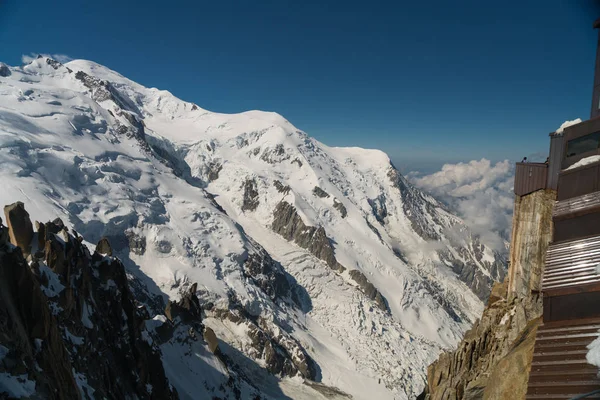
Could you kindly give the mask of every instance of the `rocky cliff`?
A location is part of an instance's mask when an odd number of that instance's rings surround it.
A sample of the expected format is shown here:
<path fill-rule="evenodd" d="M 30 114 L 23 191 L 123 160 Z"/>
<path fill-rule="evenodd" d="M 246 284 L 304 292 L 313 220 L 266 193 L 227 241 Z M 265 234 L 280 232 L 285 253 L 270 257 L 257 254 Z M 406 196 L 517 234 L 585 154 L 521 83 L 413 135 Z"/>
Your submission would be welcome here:
<path fill-rule="evenodd" d="M 505 281 L 494 285 L 487 304 L 481 317 L 467 333 L 455 351 L 443 353 L 428 369 L 426 389 L 418 398 L 423 400 L 494 399 L 524 399 L 526 394 L 529 370 L 531 366 L 537 328 L 541 322 L 542 304 L 539 288 L 545 253 L 552 238 L 552 210 L 556 197 L 556 191 L 541 190 L 524 196 L 515 196 L 509 272 Z"/>
<path fill-rule="evenodd" d="M 144 310 L 135 300 L 130 290 L 123 264 L 112 256 L 107 240 L 102 240 L 91 254 L 76 232 L 69 232 L 59 219 L 44 224 L 36 223 L 37 233 L 33 233 L 31 221 L 21 202 L 4 208 L 9 229 L 1 224 L 0 259 L 0 342 L 6 350 L 0 364 L 0 373 L 9 381 L 29 382 L 30 393 L 20 393 L 32 398 L 69 399 L 98 397 L 114 399 L 134 396 L 141 399 L 159 398 L 178 399 L 177 393 L 168 384 L 162 364 L 159 351 L 144 339 Z M 10 396 L 18 396 L 14 390 L 4 387 L 3 391 Z M 22 392 L 28 385 L 19 385 Z M 1 386 L 11 386 L 4 381 Z"/>
<path fill-rule="evenodd" d="M 552 211 L 554 202 L 556 198 L 556 191 L 550 190 L 540 190 L 524 196 L 515 195 L 515 199 L 510 250 L 509 285 L 508 290 L 511 295 L 520 296 L 528 296 L 531 291 L 540 291 L 541 275 L 548 246 L 552 239 Z"/>

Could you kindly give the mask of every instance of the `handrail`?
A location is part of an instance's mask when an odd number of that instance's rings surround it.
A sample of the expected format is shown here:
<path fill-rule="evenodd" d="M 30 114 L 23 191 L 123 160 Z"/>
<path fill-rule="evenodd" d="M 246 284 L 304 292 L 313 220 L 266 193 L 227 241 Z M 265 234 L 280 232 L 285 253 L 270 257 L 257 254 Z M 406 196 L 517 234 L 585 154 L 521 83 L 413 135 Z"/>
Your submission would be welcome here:
<path fill-rule="evenodd" d="M 600 394 L 600 389 L 598 389 L 591 392 L 585 394 L 579 395 L 570 399 L 571 400 L 578 400 L 583 399 L 590 396 L 597 394 Z"/>

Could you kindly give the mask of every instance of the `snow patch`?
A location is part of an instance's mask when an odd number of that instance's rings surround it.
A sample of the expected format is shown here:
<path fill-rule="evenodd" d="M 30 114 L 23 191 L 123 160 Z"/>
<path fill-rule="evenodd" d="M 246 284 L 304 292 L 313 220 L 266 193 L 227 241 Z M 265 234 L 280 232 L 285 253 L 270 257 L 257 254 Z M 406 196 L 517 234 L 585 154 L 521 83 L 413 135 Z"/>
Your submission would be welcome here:
<path fill-rule="evenodd" d="M 35 394 L 35 389 L 36 385 L 34 381 L 29 380 L 27 375 L 14 376 L 7 373 L 0 373 L 0 394 L 5 394 L 12 398 L 18 398 L 27 397 L 31 396 Z"/>
<path fill-rule="evenodd" d="M 555 133 L 558 134 L 562 134 L 564 130 L 565 129 L 571 126 L 581 123 L 583 121 L 579 118 L 578 118 L 574 120 L 569 120 L 564 122 L 556 131 Z"/>
<path fill-rule="evenodd" d="M 569 170 L 577 168 L 594 163 L 600 161 L 600 155 L 594 155 L 592 156 L 586 157 L 578 161 L 574 164 L 564 170 Z"/>

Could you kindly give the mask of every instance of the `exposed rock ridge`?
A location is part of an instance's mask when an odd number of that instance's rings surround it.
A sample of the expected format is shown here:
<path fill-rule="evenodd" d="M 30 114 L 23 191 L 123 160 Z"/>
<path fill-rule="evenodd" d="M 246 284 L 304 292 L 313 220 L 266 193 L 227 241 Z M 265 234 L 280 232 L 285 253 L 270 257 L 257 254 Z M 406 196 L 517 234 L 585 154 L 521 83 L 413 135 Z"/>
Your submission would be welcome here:
<path fill-rule="evenodd" d="M 484 247 L 478 237 L 474 235 L 470 239 L 471 245 L 459 242 L 453 243 L 453 247 L 457 254 L 464 258 L 466 262 L 457 259 L 450 249 L 437 251 L 440 257 L 457 275 L 482 301 L 486 301 L 490 293 L 490 289 L 495 281 L 503 281 L 506 275 L 506 269 L 501 256 L 497 255 L 495 262 L 483 261 Z M 430 196 L 417 189 L 392 166 L 388 172 L 388 177 L 399 191 L 403 202 L 403 209 L 411 223 L 412 229 L 422 238 L 427 241 L 439 242 L 442 238 L 442 232 L 436 230 L 435 227 L 444 226 L 443 222 L 435 220 L 433 225 L 425 216 L 430 214 L 436 220 L 438 214 L 434 208 L 438 208 L 445 211 L 444 206 Z M 384 197 L 380 197 L 369 202 L 378 221 L 383 223 L 387 213 Z M 461 235 L 467 233 L 466 227 L 455 224 L 451 228 Z M 476 264 L 475 260 L 486 267 L 490 274 L 484 273 Z M 420 208 L 426 209 L 427 213 L 419 212 Z"/>
<path fill-rule="evenodd" d="M 509 275 L 503 284 L 495 284 L 481 318 L 473 325 L 455 351 L 443 353 L 428 369 L 426 389 L 419 398 L 431 400 L 488 399 L 504 399 L 508 400 L 525 398 L 535 342 L 536 329 L 541 322 L 542 307 L 541 298 L 538 294 L 545 254 L 549 243 L 552 239 L 552 210 L 556 196 L 555 191 L 541 190 L 525 196 L 515 196 Z"/>
<path fill-rule="evenodd" d="M 274 211 L 274 220 L 271 226 L 274 231 L 282 236 L 288 241 L 292 241 L 301 247 L 306 249 L 318 258 L 324 261 L 332 269 L 340 273 L 344 272 L 346 269 L 336 260 L 333 247 L 323 227 L 318 227 L 306 226 L 294 206 L 285 201 L 281 201 L 276 207 Z M 379 308 L 385 311 L 388 311 L 387 303 L 385 299 L 372 283 L 370 283 L 363 273 L 357 270 L 353 270 L 349 272 L 351 277 L 366 296 L 375 301 Z"/>
<path fill-rule="evenodd" d="M 141 399 L 159 398 L 178 399 L 177 393 L 169 385 L 162 364 L 160 351 L 144 340 L 144 319 L 148 317 L 136 302 L 129 288 L 124 266 L 120 261 L 107 255 L 111 250 L 106 238 L 99 243 L 98 250 L 91 254 L 76 233 L 69 233 L 60 220 L 38 225 L 37 239 L 25 246 L 34 245 L 29 264 L 22 257 L 22 248 L 1 244 L 0 263 L 1 285 L 9 285 L 1 290 L 0 307 L 5 317 L 0 329 L 1 343 L 10 345 L 9 354 L 19 354 L 26 364 L 8 362 L 6 357 L 1 364 L 11 376 L 27 376 L 39 393 L 47 393 L 47 398 L 66 399 L 96 397 L 114 399 L 135 397 Z"/>
<path fill-rule="evenodd" d="M 541 276 L 548 246 L 552 239 L 552 213 L 553 205 L 556 199 L 556 191 L 550 190 L 540 190 L 525 196 L 515 196 L 511 242 L 511 248 L 509 270 L 509 293 L 518 296 L 524 296 L 531 292 L 540 290 Z"/>
<path fill-rule="evenodd" d="M 443 353 L 436 362 L 428 367 L 426 391 L 421 398 L 435 400 L 480 399 L 484 398 L 497 399 L 512 399 L 523 398 L 527 389 L 528 368 L 532 360 L 536 329 L 540 322 L 541 310 L 541 298 L 535 297 L 507 299 L 507 282 L 495 285 L 488 305 L 482 316 L 467 333 L 455 351 Z M 493 398 L 484 393 L 495 393 Z M 507 363 L 508 358 L 513 361 Z M 502 377 L 493 379 L 497 375 Z"/>

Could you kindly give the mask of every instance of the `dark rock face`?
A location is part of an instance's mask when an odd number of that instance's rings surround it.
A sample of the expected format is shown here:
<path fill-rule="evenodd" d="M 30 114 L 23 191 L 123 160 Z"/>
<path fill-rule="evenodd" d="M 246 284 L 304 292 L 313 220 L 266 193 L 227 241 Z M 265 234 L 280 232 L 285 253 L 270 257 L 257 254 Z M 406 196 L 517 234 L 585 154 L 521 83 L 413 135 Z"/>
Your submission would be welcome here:
<path fill-rule="evenodd" d="M 313 195 L 317 197 L 324 198 L 329 198 L 330 196 L 329 194 L 319 187 L 317 186 L 315 186 L 312 191 Z"/>
<path fill-rule="evenodd" d="M 247 179 L 244 184 L 244 196 L 243 200 L 242 211 L 255 211 L 259 204 L 259 195 L 256 182 L 254 179 Z"/>
<path fill-rule="evenodd" d="M 41 398 L 56 399 L 79 399 L 79 392 L 72 371 L 72 365 L 56 320 L 48 307 L 46 296 L 42 292 L 39 284 L 23 257 L 20 248 L 11 249 L 7 246 L 8 228 L 0 225 L 0 342 L 2 347 L 8 351 L 0 363 L 0 372 L 15 376 L 25 376 L 27 380 L 34 383 L 35 391 Z"/>
<path fill-rule="evenodd" d="M 314 227 L 306 226 L 298 214 L 295 208 L 289 203 L 282 201 L 277 206 L 274 212 L 274 220 L 272 225 L 272 229 L 289 241 L 293 241 L 300 246 L 308 250 L 314 255 L 327 263 L 330 268 L 342 273 L 345 269 L 335 258 L 333 247 L 323 227 Z M 385 311 L 389 310 L 388 309 L 385 299 L 360 271 L 356 270 L 351 270 L 350 274 L 352 278 L 358 285 L 361 290 L 366 296 L 375 301 L 379 308 Z"/>
<path fill-rule="evenodd" d="M 385 300 L 379 291 L 375 288 L 373 284 L 369 282 L 365 275 L 361 272 L 357 270 L 352 270 L 348 272 L 351 277 L 357 284 L 366 296 L 375 301 L 379 308 L 385 311 L 389 310 Z"/>
<path fill-rule="evenodd" d="M 0 298 L 0 343 L 8 348 L 8 356 L 26 361 L 11 363 L 5 358 L 0 367 L 12 375 L 27 375 L 35 384 L 35 389 L 44 399 L 79 399 L 81 389 L 89 396 L 111 399 L 130 398 L 148 399 L 152 398 L 177 399 L 177 394 L 169 385 L 162 364 L 160 350 L 145 340 L 145 319 L 149 317 L 144 308 L 139 306 L 129 288 L 124 266 L 119 260 L 97 252 L 91 254 L 79 238 L 69 233 L 60 220 L 37 225 L 40 241 L 44 241 L 43 251 L 33 256 L 29 267 L 24 260 L 20 248 L 11 251 L 6 245 L 0 244 Z M 106 241 L 98 246 L 104 251 L 111 245 Z"/>
<path fill-rule="evenodd" d="M 266 368 L 270 373 L 282 377 L 287 376 L 291 377 L 299 375 L 304 378 L 314 380 L 316 376 L 316 371 L 314 362 L 299 343 L 291 336 L 279 328 L 276 332 L 271 329 L 269 323 L 261 317 L 257 319 L 249 317 L 245 311 L 239 307 L 234 306 L 229 310 L 217 310 L 214 316 L 220 319 L 229 321 L 238 325 L 246 325 L 251 347 L 248 352 L 252 358 L 264 360 Z M 235 367 L 234 363 L 225 356 L 221 355 L 224 362 L 229 366 Z"/>
<path fill-rule="evenodd" d="M 33 238 L 33 227 L 29 215 L 25 209 L 23 202 L 17 202 L 4 207 L 4 212 L 9 232 L 10 242 L 14 245 L 21 248 L 24 253 L 29 253 L 30 244 Z"/>
<path fill-rule="evenodd" d="M 338 198 L 334 198 L 334 202 L 333 207 L 339 211 L 340 213 L 342 218 L 345 218 L 347 215 L 347 210 L 345 206 L 341 202 L 336 199 Z"/>
<path fill-rule="evenodd" d="M 388 213 L 385 200 L 385 195 L 381 194 L 381 195 L 374 199 L 368 199 L 368 202 L 377 221 L 383 225 L 385 224 L 385 218 L 387 217 Z"/>
<path fill-rule="evenodd" d="M 209 349 L 213 354 L 217 354 L 219 353 L 218 340 L 214 332 L 211 328 L 207 327 L 206 326 L 203 335 L 204 340 L 208 343 Z"/>
<path fill-rule="evenodd" d="M 207 175 L 209 182 L 215 181 L 219 178 L 219 174 L 223 167 L 221 163 L 213 161 L 207 165 L 208 172 Z"/>
<path fill-rule="evenodd" d="M 46 61 L 46 63 L 52 67 L 53 69 L 57 70 L 61 67 L 63 67 L 63 64 L 53 59 L 49 58 L 47 58 Z"/>
<path fill-rule="evenodd" d="M 291 289 L 290 284 L 285 275 L 280 265 L 276 263 L 263 248 L 257 253 L 250 254 L 243 265 L 244 274 L 248 277 L 264 292 L 273 300 L 284 298 L 291 294 Z"/>
<path fill-rule="evenodd" d="M 281 201 L 276 207 L 274 211 L 274 220 L 272 224 L 273 231 L 283 236 L 286 240 L 293 241 L 300 246 L 308 250 L 314 255 L 328 264 L 333 270 L 339 270 L 340 265 L 337 261 L 334 255 L 334 251 L 330 241 L 323 227 L 314 227 L 306 226 L 293 206 L 285 201 Z"/>
<path fill-rule="evenodd" d="M 7 65 L 3 64 L 5 63 L 0 63 L 0 76 L 3 77 L 7 77 L 11 75 L 11 72 Z"/>
<path fill-rule="evenodd" d="M 109 256 L 112 256 L 112 248 L 107 238 L 103 237 L 104 238 L 101 238 L 96 247 L 95 252 L 101 254 Z"/>
<path fill-rule="evenodd" d="M 138 255 L 144 255 L 146 248 L 146 237 L 138 235 L 133 231 L 129 229 L 125 231 L 125 235 L 128 241 L 130 251 Z"/>
<path fill-rule="evenodd" d="M 497 399 L 510 399 L 525 398 L 527 387 L 528 373 L 533 355 L 536 330 L 541 321 L 541 299 L 536 296 L 520 298 L 508 298 L 507 293 L 508 282 L 496 283 L 482 316 L 465 335 L 463 340 L 455 351 L 444 353 L 428 368 L 426 389 L 420 398 L 434 400 L 480 399 L 484 398 Z"/>
<path fill-rule="evenodd" d="M 197 295 L 196 297 L 197 287 L 197 283 L 193 283 L 190 287 L 187 292 L 185 292 L 179 301 L 175 302 L 169 301 L 169 302 L 165 310 L 165 314 L 168 319 L 173 322 L 179 318 L 183 323 L 190 323 L 194 322 L 201 323 L 202 319 L 202 311 Z"/>

